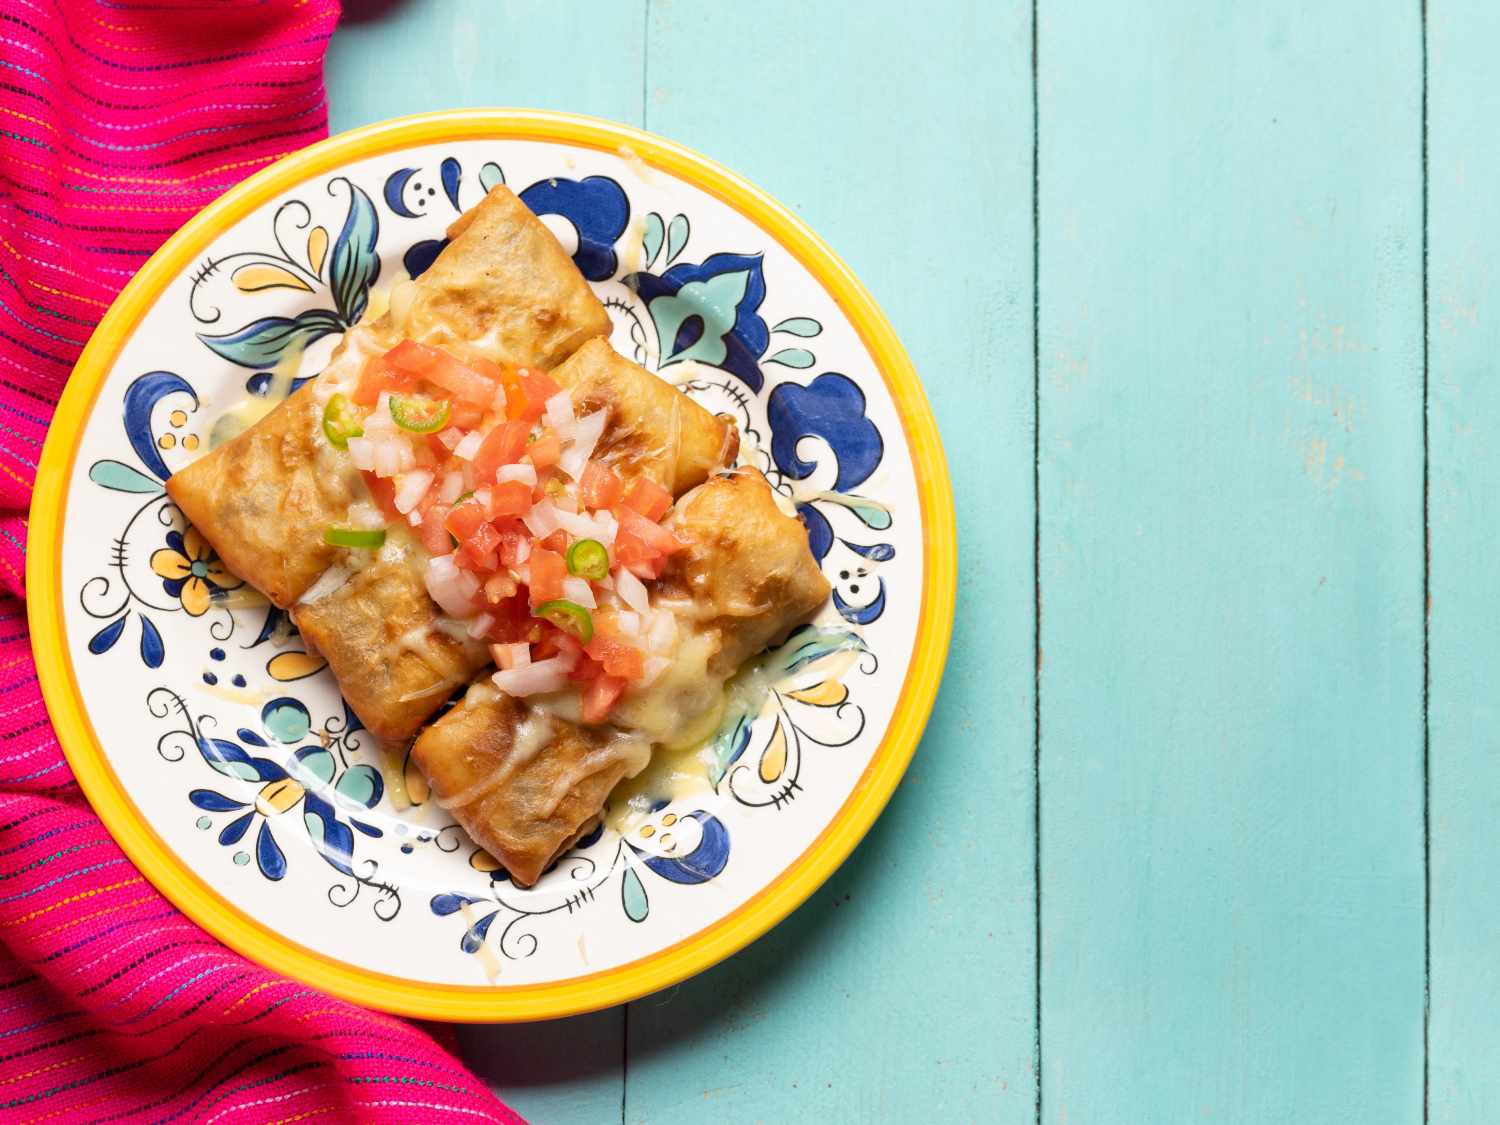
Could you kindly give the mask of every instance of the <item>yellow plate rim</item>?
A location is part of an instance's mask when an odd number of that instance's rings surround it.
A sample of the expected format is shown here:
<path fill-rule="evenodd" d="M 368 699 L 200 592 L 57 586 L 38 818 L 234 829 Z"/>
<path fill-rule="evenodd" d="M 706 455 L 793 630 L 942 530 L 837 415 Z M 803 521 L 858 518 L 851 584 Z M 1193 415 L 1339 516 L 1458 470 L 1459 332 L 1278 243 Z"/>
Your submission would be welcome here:
<path fill-rule="evenodd" d="M 378 123 L 329 138 L 266 167 L 212 203 L 170 238 L 123 289 L 93 334 L 63 392 L 45 442 L 31 508 L 26 574 L 32 642 L 44 697 L 63 751 L 84 793 L 116 841 L 144 875 L 185 914 L 231 948 L 275 973 L 296 979 L 354 1003 L 413 1017 L 457 1021 L 508 1022 L 562 1017 L 634 1000 L 702 971 L 747 945 L 794 910 L 836 870 L 877 818 L 904 772 L 930 715 L 946 658 L 956 594 L 956 536 L 949 476 L 933 416 L 910 360 L 874 300 L 843 262 L 807 226 L 767 194 L 703 155 L 633 127 L 575 114 L 523 109 L 482 109 L 425 114 Z M 364 158 L 423 143 L 487 139 L 551 141 L 610 151 L 626 147 L 645 162 L 716 196 L 780 242 L 832 295 L 867 347 L 890 391 L 912 453 L 924 533 L 924 583 L 912 660 L 886 734 L 847 800 L 803 854 L 739 908 L 687 938 L 625 965 L 564 981 L 527 985 L 460 986 L 430 984 L 362 969 L 308 949 L 267 928 L 219 895 L 160 838 L 124 791 L 92 728 L 73 673 L 62 616 L 61 543 L 69 479 L 88 416 L 105 378 L 128 338 L 165 287 L 226 229 L 266 201 L 308 179 Z"/>

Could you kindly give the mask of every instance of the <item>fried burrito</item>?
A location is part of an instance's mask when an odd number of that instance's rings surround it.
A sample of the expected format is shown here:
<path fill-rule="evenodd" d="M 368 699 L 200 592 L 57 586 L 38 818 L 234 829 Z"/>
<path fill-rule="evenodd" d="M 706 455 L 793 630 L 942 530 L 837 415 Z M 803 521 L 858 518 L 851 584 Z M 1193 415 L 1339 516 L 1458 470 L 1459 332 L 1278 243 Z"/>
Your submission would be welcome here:
<path fill-rule="evenodd" d="M 642 637 L 655 665 L 648 676 L 626 684 L 603 722 L 586 723 L 590 687 L 517 699 L 483 680 L 417 739 L 412 754 L 444 808 L 525 887 L 530 885 L 597 820 L 613 787 L 646 767 L 652 747 L 698 742 L 712 733 L 723 710 L 724 685 L 747 660 L 814 615 L 831 591 L 810 551 L 805 526 L 779 508 L 765 479 L 755 470 L 741 469 L 708 480 L 681 498 L 661 525 L 680 544 L 648 587 L 643 608 L 596 611 L 594 637 L 582 652 L 609 670 L 611 649 Z"/>

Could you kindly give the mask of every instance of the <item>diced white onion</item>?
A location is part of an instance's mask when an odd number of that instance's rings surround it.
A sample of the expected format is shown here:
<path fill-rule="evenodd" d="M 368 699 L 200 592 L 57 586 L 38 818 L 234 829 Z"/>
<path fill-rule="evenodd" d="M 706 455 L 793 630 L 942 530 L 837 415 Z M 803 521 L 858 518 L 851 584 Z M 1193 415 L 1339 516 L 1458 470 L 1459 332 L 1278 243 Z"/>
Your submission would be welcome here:
<path fill-rule="evenodd" d="M 571 394 L 569 390 L 563 389 L 546 401 L 545 418 L 547 424 L 555 428 L 570 425 L 575 421 L 575 416 Z"/>
<path fill-rule="evenodd" d="M 569 576 L 563 580 L 564 597 L 587 609 L 597 609 L 597 603 L 589 583 L 584 579 L 574 576 Z"/>
<path fill-rule="evenodd" d="M 453 504 L 464 490 L 463 474 L 455 470 L 451 470 L 444 477 L 438 498 L 445 504 Z"/>
<path fill-rule="evenodd" d="M 464 460 L 471 461 L 476 457 L 485 438 L 479 431 L 474 430 L 465 435 L 453 449 L 455 455 Z"/>
<path fill-rule="evenodd" d="M 445 612 L 456 617 L 466 617 L 474 610 L 474 600 L 480 586 L 474 575 L 457 567 L 451 554 L 431 557 L 424 576 L 428 592 Z"/>
<path fill-rule="evenodd" d="M 577 421 L 571 444 L 564 450 L 559 459 L 559 469 L 576 480 L 581 477 L 587 461 L 591 458 L 604 430 L 607 419 L 607 411 L 601 410 L 585 416 Z"/>
<path fill-rule="evenodd" d="M 556 508 L 549 500 L 543 500 L 534 505 L 522 518 L 524 523 L 535 537 L 544 538 L 560 527 Z"/>
<path fill-rule="evenodd" d="M 463 439 L 465 432 L 456 427 L 448 427 L 437 434 L 438 440 L 451 452 Z"/>
<path fill-rule="evenodd" d="M 646 588 L 639 578 L 623 567 L 617 567 L 614 572 L 615 590 L 621 601 L 638 613 L 644 614 L 650 610 L 649 596 Z"/>
<path fill-rule="evenodd" d="M 494 626 L 494 616 L 488 613 L 482 613 L 468 623 L 466 631 L 468 636 L 475 639 L 480 639 Z"/>
<path fill-rule="evenodd" d="M 414 509 L 407 514 L 407 520 L 410 526 L 414 528 L 420 527 L 424 520 L 423 514 L 418 509 Z"/>
<path fill-rule="evenodd" d="M 473 498 L 476 502 L 484 508 L 488 510 L 492 497 L 491 491 L 487 486 L 474 491 Z"/>
<path fill-rule="evenodd" d="M 649 656 L 643 663 L 643 676 L 640 682 L 642 686 L 650 686 L 673 663 L 669 658 L 660 656 Z"/>
<path fill-rule="evenodd" d="M 616 538 L 619 524 L 613 515 L 608 512 L 601 511 L 594 514 L 594 518 L 596 529 L 596 538 L 608 548 L 612 548 Z"/>
<path fill-rule="evenodd" d="M 506 409 L 506 395 L 503 386 L 497 383 L 495 391 L 492 399 L 491 408 L 495 413 L 503 415 Z"/>
<path fill-rule="evenodd" d="M 675 615 L 666 610 L 657 610 L 652 612 L 649 626 L 647 630 L 647 644 L 653 653 L 662 654 L 669 652 L 675 644 L 677 637 L 677 623 Z"/>
<path fill-rule="evenodd" d="M 529 557 L 531 550 L 531 546 L 530 541 L 522 538 L 517 545 L 516 556 L 518 565 L 524 564 Z"/>
<path fill-rule="evenodd" d="M 348 449 L 352 460 L 356 467 L 362 471 L 372 471 L 374 467 L 374 443 L 371 439 L 363 437 L 353 437 L 348 440 Z"/>
<path fill-rule="evenodd" d="M 524 642 L 506 644 L 490 644 L 489 649 L 493 660 L 500 669 L 507 670 L 523 667 L 531 663 L 530 646 Z"/>
<path fill-rule="evenodd" d="M 399 475 L 395 481 L 396 487 L 394 501 L 397 510 L 404 515 L 410 512 L 415 508 L 432 484 L 434 475 L 431 471 L 417 470 Z"/>
<path fill-rule="evenodd" d="M 599 539 L 599 530 L 595 520 L 588 516 L 556 509 L 555 514 L 556 523 L 576 539 Z"/>
<path fill-rule="evenodd" d="M 568 675 L 575 662 L 575 658 L 560 655 L 555 657 L 511 669 L 503 669 L 494 673 L 492 680 L 499 689 L 509 695 L 521 697 L 537 694 L 559 691 L 569 685 Z"/>
<path fill-rule="evenodd" d="M 640 613 L 628 610 L 617 613 L 616 620 L 617 628 L 622 635 L 634 637 L 639 636 L 641 628 L 641 618 Z"/>
<path fill-rule="evenodd" d="M 353 528 L 363 530 L 372 530 L 384 527 L 386 523 L 386 516 L 373 504 L 366 501 L 358 501 L 350 506 L 348 513 L 348 523 Z"/>
<path fill-rule="evenodd" d="M 497 482 L 519 481 L 535 488 L 537 481 L 537 472 L 533 465 L 524 462 L 501 466 L 498 470 L 496 476 Z"/>

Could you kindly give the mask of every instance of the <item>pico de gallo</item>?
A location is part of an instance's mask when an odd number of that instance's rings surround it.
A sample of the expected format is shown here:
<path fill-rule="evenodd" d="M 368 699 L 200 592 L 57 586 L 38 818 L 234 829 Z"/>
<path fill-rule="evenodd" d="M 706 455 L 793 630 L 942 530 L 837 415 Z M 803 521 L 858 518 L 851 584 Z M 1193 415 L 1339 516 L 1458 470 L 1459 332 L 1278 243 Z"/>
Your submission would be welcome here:
<path fill-rule="evenodd" d="M 496 665 L 495 685 L 514 697 L 578 690 L 584 722 L 601 723 L 632 684 L 649 684 L 668 667 L 677 632 L 674 615 L 654 605 L 647 585 L 683 545 L 662 523 L 674 500 L 668 490 L 645 478 L 625 481 L 596 454 L 607 421 L 605 410 L 577 416 L 571 394 L 540 370 L 510 369 L 408 340 L 368 360 L 355 386 L 326 400 L 323 432 L 361 471 L 386 525 L 405 522 L 426 549 L 425 587 L 445 614 L 463 621 L 470 636 L 487 642 Z M 386 539 L 384 527 L 327 528 L 326 542 L 355 549 L 378 549 Z"/>

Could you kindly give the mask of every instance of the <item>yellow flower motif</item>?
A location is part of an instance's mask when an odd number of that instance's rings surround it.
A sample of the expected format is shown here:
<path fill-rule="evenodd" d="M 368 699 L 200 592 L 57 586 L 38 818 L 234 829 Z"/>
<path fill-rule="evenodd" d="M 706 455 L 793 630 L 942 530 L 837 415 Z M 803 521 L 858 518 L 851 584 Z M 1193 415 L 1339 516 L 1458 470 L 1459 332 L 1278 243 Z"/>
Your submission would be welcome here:
<path fill-rule="evenodd" d="M 151 569 L 163 579 L 163 585 L 168 594 L 179 599 L 185 611 L 192 616 L 201 616 L 209 607 L 215 590 L 232 590 L 244 584 L 223 566 L 195 528 L 189 527 L 184 532 L 172 531 L 167 534 L 167 546 L 154 552 L 150 560 Z"/>

